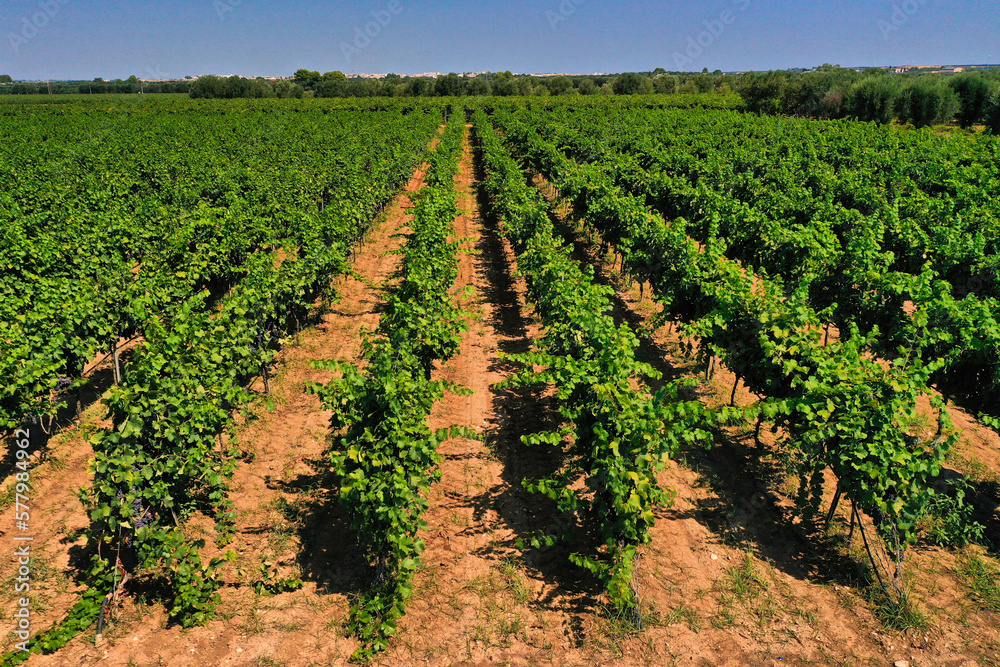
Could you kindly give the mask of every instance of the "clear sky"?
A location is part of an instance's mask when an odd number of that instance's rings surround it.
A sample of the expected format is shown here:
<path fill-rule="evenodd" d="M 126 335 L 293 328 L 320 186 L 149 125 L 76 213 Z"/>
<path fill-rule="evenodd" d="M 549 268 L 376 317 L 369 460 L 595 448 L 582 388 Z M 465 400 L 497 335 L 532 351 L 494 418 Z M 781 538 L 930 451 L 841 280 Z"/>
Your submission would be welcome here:
<path fill-rule="evenodd" d="M 299 68 L 350 73 L 510 70 L 523 73 L 558 72 L 580 73 L 665 70 L 736 70 L 811 67 L 827 62 L 849 66 L 901 64 L 928 65 L 1000 62 L 1000 0 L 629 0 L 514 0 L 508 1 L 346 0 L 337 2 L 265 0 L 4 0 L 0 9 L 0 73 L 19 79 L 80 79 L 129 77 L 174 78 L 197 74 L 287 75 Z"/>

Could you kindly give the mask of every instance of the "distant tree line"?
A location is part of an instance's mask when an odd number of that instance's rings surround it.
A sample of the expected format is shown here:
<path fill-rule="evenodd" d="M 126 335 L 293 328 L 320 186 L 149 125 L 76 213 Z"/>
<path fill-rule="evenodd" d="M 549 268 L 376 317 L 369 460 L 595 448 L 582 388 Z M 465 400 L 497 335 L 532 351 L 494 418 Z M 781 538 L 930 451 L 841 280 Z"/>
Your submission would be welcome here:
<path fill-rule="evenodd" d="M 15 82 L 9 75 L 0 75 L 0 95 L 91 94 L 176 93 L 190 93 L 191 81 L 142 82 L 134 75 L 126 79 L 116 79 L 110 82 L 98 77 L 89 81 Z"/>
<path fill-rule="evenodd" d="M 443 96 L 549 96 L 665 94 L 731 94 L 738 91 L 750 112 L 833 119 L 846 118 L 882 123 L 898 120 L 921 128 L 955 119 L 963 128 L 984 124 L 1000 135 L 1000 68 L 951 74 L 929 74 L 916 71 L 896 73 L 881 69 L 855 70 L 827 64 L 813 70 L 792 70 L 761 73 L 730 74 L 704 69 L 699 73 L 669 72 L 660 67 L 651 72 L 580 76 L 541 76 L 517 75 L 507 71 L 464 76 L 453 73 L 436 77 L 403 77 L 393 73 L 381 78 L 350 78 L 340 71 L 322 73 L 300 68 L 291 79 L 269 80 L 261 78 L 202 76 L 195 80 L 147 83 L 133 76 L 128 79 L 34 83 L 14 82 L 9 75 L 0 75 L 0 95 L 20 94 L 189 93 L 193 98 L 416 97 Z"/>
<path fill-rule="evenodd" d="M 306 91 L 300 86 L 288 80 L 269 81 L 262 78 L 251 79 L 238 76 L 224 77 L 209 75 L 200 77 L 190 85 L 190 97 L 197 99 L 275 98 L 303 98 Z"/>
<path fill-rule="evenodd" d="M 483 74 L 475 76 L 463 76 L 453 73 L 436 77 L 406 77 L 390 74 L 382 78 L 350 78 L 338 71 L 323 73 L 301 69 L 290 79 L 275 81 L 237 77 L 226 78 L 211 76 L 200 77 L 191 87 L 191 96 L 196 98 L 281 97 L 353 97 L 508 96 L 589 95 L 610 95 L 696 93 L 732 94 L 733 88 L 721 72 L 710 74 L 705 70 L 699 74 L 669 73 L 662 69 L 647 73 L 629 73 L 613 76 L 563 76 L 541 77 L 514 74 L 509 71 Z"/>
<path fill-rule="evenodd" d="M 1000 133 L 1000 69 L 978 70 L 954 74 L 891 73 L 884 70 L 856 70 L 825 65 L 812 71 L 775 71 L 764 73 L 751 73 L 740 76 L 735 87 L 742 97 L 748 111 L 767 114 L 782 114 L 818 118 L 847 118 L 885 124 L 897 119 L 901 122 L 923 127 L 955 120 L 965 129 L 983 122 L 996 133 Z"/>

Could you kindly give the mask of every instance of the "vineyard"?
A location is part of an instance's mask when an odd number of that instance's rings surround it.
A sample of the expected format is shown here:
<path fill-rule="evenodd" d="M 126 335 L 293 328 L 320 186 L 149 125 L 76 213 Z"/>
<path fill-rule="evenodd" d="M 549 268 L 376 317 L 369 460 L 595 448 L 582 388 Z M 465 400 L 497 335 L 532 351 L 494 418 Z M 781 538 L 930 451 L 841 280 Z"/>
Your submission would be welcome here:
<path fill-rule="evenodd" d="M 3 561 L 4 641 L 0 664 L 650 664 L 1000 664 L 1000 142 L 993 135 L 759 116 L 691 95 L 551 100 L 97 100 L 2 106 L 0 160 L 0 435 L 4 441 L 3 534 L 12 552 L 30 536 L 30 558 Z"/>

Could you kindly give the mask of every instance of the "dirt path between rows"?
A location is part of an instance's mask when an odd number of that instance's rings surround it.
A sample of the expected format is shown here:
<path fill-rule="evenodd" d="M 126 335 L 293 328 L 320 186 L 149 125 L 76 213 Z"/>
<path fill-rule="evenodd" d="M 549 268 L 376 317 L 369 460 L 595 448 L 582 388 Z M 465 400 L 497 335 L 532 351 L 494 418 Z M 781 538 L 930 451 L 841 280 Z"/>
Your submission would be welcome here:
<path fill-rule="evenodd" d="M 779 473 L 778 452 L 767 448 L 774 438 L 764 437 L 765 447 L 755 447 L 753 429 L 726 428 L 712 450 L 683 452 L 684 466 L 671 466 L 661 480 L 679 493 L 674 506 L 661 515 L 639 567 L 643 591 L 661 612 L 671 610 L 667 629 L 656 628 L 634 642 L 660 645 L 680 664 L 776 664 L 891 664 L 902 660 L 914 665 L 960 665 L 995 664 L 1000 649 L 997 616 L 981 607 L 955 573 L 962 551 L 922 546 L 910 550 L 908 565 L 915 602 L 928 618 L 927 628 L 900 633 L 887 628 L 875 615 L 862 593 L 859 563 L 865 562 L 860 544 L 844 547 L 848 517 L 842 506 L 841 520 L 829 536 L 818 536 L 803 529 L 795 512 L 787 480 Z M 612 256 L 600 257 L 599 245 L 580 229 L 570 206 L 563 203 L 555 216 L 574 242 L 577 258 L 596 266 L 598 279 L 616 290 L 614 313 L 618 320 L 640 330 L 662 309 L 647 293 L 643 300 L 638 286 L 614 269 Z M 670 378 L 698 377 L 698 398 L 712 407 L 728 404 L 735 376 L 719 363 L 711 380 L 705 382 L 703 368 L 681 351 L 679 334 L 662 327 L 643 337 L 638 356 Z M 961 450 L 995 437 L 958 414 L 955 425 L 964 430 Z M 534 182 L 552 203 L 557 201 L 556 192 L 538 175 Z M 757 401 L 741 384 L 736 394 L 739 406 Z M 830 505 L 834 486 L 830 484 L 823 508 Z"/>
<path fill-rule="evenodd" d="M 594 652 L 587 647 L 585 626 L 592 624 L 591 591 L 577 590 L 573 582 L 579 575 L 566 563 L 566 553 L 526 553 L 517 547 L 517 540 L 551 527 L 559 518 L 550 506 L 525 492 L 520 480 L 542 476 L 556 467 L 556 452 L 524 447 L 519 436 L 546 428 L 554 412 L 546 397 L 531 391 L 507 391 L 494 388 L 514 367 L 500 355 L 527 351 L 539 328 L 523 310 L 525 286 L 514 274 L 513 254 L 497 233 L 495 221 L 482 219 L 473 151 L 467 140 L 456 181 L 462 215 L 455 221 L 454 237 L 465 239 L 456 286 L 459 300 L 470 314 L 470 329 L 463 338 L 459 354 L 439 371 L 442 377 L 474 391 L 470 396 L 449 395 L 432 411 L 432 428 L 464 424 L 482 432 L 483 441 L 455 439 L 442 445 L 442 482 L 432 490 L 423 566 L 415 582 L 416 592 L 397 638 L 376 665 L 595 664 Z"/>
<path fill-rule="evenodd" d="M 431 427 L 462 425 L 481 431 L 482 441 L 457 439 L 442 444 L 442 481 L 431 490 L 422 564 L 399 634 L 374 664 L 392 667 L 414 665 L 768 665 L 843 664 L 984 665 L 997 650 L 996 617 L 973 608 L 952 580 L 928 594 L 923 603 L 961 608 L 967 633 L 935 616 L 928 632 L 905 635 L 885 630 L 854 588 L 837 573 L 843 564 L 832 547 L 805 542 L 767 475 L 767 462 L 748 468 L 757 455 L 745 434 L 731 433 L 711 452 L 686 452 L 663 473 L 662 482 L 677 489 L 676 504 L 660 513 L 651 544 L 643 548 L 636 567 L 639 592 L 655 613 L 648 628 L 635 634 L 604 613 L 599 585 L 568 562 L 569 547 L 532 548 L 524 544 L 539 533 L 559 535 L 570 522 L 547 501 L 525 491 L 521 482 L 546 475 L 561 465 L 560 449 L 523 446 L 521 436 L 554 426 L 556 412 L 550 393 L 538 388 L 502 390 L 495 386 L 515 368 L 502 355 L 528 351 L 539 333 L 514 256 L 494 220 L 483 218 L 475 156 L 467 140 L 456 182 L 462 214 L 455 221 L 454 238 L 464 239 L 455 297 L 471 315 L 457 356 L 433 373 L 474 391 L 470 396 L 447 395 L 431 414 Z M 385 294 L 396 276 L 410 202 L 405 193 L 396 198 L 353 261 L 361 280 L 344 276 L 335 284 L 340 298 L 316 326 L 302 332 L 285 351 L 281 368 L 238 436 L 249 457 L 237 468 L 232 492 L 237 512 L 236 563 L 227 566 L 218 617 L 203 628 L 168 627 L 163 602 L 152 587 L 138 586 L 97 649 L 93 629 L 54 655 L 33 658 L 29 665 L 309 666 L 346 665 L 357 644 L 342 631 L 351 598 L 367 584 L 368 571 L 321 462 L 330 415 L 303 388 L 307 382 L 330 380 L 330 373 L 312 368 L 311 359 L 359 360 L 363 330 L 377 327 Z M 62 615 L 72 599 L 72 572 L 84 544 L 78 533 L 87 522 L 73 489 L 87 482 L 88 433 L 102 425 L 92 409 L 80 427 L 53 439 L 49 463 L 38 473 L 38 572 L 43 609 L 35 620 L 42 629 Z M 638 327 L 655 311 L 648 297 L 644 301 L 579 237 L 578 256 L 599 266 L 599 276 L 616 287 L 615 317 Z M 639 355 L 670 377 L 694 376 L 695 366 L 676 351 L 676 337 L 662 330 L 642 339 Z M 730 378 L 723 368 L 697 391 L 710 404 L 728 401 Z M 938 549 L 915 555 L 939 579 L 945 581 L 955 557 Z M 252 583 L 294 576 L 305 581 L 301 590 L 260 596 Z M 423 187 L 422 167 L 405 188 L 412 193 Z M 2 562 L 7 594 L 15 565 Z"/>

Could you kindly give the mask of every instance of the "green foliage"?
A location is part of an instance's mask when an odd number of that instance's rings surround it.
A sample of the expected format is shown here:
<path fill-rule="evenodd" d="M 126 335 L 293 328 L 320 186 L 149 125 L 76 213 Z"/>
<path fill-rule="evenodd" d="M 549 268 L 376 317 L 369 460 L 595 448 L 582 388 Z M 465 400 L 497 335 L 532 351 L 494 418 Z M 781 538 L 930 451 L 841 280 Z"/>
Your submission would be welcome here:
<path fill-rule="evenodd" d="M 42 636 L 56 649 L 94 620 L 93 602 L 139 571 L 161 567 L 172 591 L 170 617 L 187 628 L 209 622 L 219 601 L 220 570 L 227 557 L 203 560 L 204 540 L 192 540 L 182 525 L 197 512 L 213 517 L 219 547 L 231 541 L 235 523 L 227 488 L 239 456 L 234 417 L 251 399 L 250 383 L 270 370 L 284 337 L 300 326 L 336 275 L 345 271 L 351 246 L 412 171 L 439 120 L 436 112 L 375 111 L 377 128 L 362 114 L 333 124 L 317 112 L 274 121 L 271 111 L 230 115 L 203 110 L 178 117 L 107 118 L 127 144 L 145 145 L 145 132 L 165 130 L 135 155 L 103 136 L 59 166 L 74 177 L 51 180 L 51 159 L 10 158 L 23 175 L 0 174 L 6 186 L 0 213 L 7 222 L 0 260 L 9 270 L 0 274 L 0 336 L 18 342 L 0 351 L 0 428 L 18 424 L 25 414 L 37 416 L 57 412 L 81 377 L 84 364 L 122 336 L 143 335 L 122 380 L 105 399 L 111 426 L 93 435 L 92 484 L 80 493 L 91 522 L 86 536 L 94 557 L 86 578 L 89 590 L 68 621 Z M 51 116 L 51 142 L 69 146 L 102 118 L 69 114 L 68 120 L 43 110 L 23 114 L 36 122 Z M 165 146 L 195 139 L 206 149 L 164 164 Z M 339 160 L 301 150 L 305 136 L 314 141 L 318 135 L 337 145 Z M 26 142 L 38 131 L 28 122 Z"/>
<path fill-rule="evenodd" d="M 922 127 L 946 122 L 955 117 L 963 128 L 969 128 L 982 120 L 989 107 L 989 98 L 995 83 L 994 73 L 987 71 L 969 72 L 955 76 L 944 74 L 921 75 L 892 73 L 880 68 L 860 71 L 825 65 L 810 71 L 792 71 L 752 72 L 732 77 L 748 111 L 764 114 L 780 114 L 834 119 L 845 117 L 883 124 L 891 123 L 894 118 Z"/>
<path fill-rule="evenodd" d="M 683 252 L 709 247 L 746 267 L 773 278 L 773 299 L 805 290 L 808 305 L 847 337 L 855 324 L 875 354 L 931 374 L 929 382 L 971 412 L 1000 415 L 1000 322 L 997 318 L 1000 281 L 994 249 L 999 211 L 991 184 L 999 176 L 991 142 L 966 136 L 942 137 L 855 124 L 817 124 L 721 112 L 692 114 L 671 110 L 607 109 L 569 113 L 556 108 L 532 111 L 546 119 L 540 127 L 573 158 L 607 174 L 628 198 L 603 196 L 606 190 L 595 188 L 590 167 L 569 165 L 551 145 L 537 144 L 528 156 L 536 169 L 571 181 L 576 207 L 615 226 L 601 231 L 606 242 L 624 249 L 624 271 L 662 296 L 668 290 L 675 315 L 698 320 L 714 306 L 701 296 L 700 268 L 668 261 L 687 235 L 697 242 Z M 643 203 L 671 221 L 660 234 L 646 234 L 651 243 L 638 245 L 630 228 L 649 229 Z M 746 313 L 739 328 L 728 334 L 729 343 L 744 348 L 759 325 Z M 743 282 L 732 266 L 715 265 L 720 280 Z"/>
<path fill-rule="evenodd" d="M 957 116 L 960 126 L 967 129 L 980 122 L 983 118 L 992 90 L 991 83 L 979 73 L 965 73 L 952 79 L 947 83 L 957 94 L 960 106 Z"/>
<path fill-rule="evenodd" d="M 884 125 L 892 122 L 894 116 L 896 99 L 899 94 L 901 87 L 898 80 L 883 76 L 866 78 L 859 81 L 852 85 L 848 91 L 844 103 L 844 111 L 847 116 L 863 121 L 876 122 Z"/>
<path fill-rule="evenodd" d="M 364 339 L 364 354 L 368 361 L 364 372 L 348 362 L 318 362 L 317 366 L 340 372 L 338 377 L 325 385 L 311 383 L 306 390 L 316 394 L 333 414 L 330 425 L 333 434 L 328 455 L 339 490 L 339 500 L 348 513 L 353 528 L 361 537 L 375 573 L 371 584 L 352 601 L 349 630 L 363 642 L 353 659 L 366 662 L 385 648 L 405 610 L 424 544 L 417 533 L 427 525 L 421 517 L 427 506 L 427 491 L 440 478 L 438 446 L 446 439 L 477 436 L 468 429 L 456 427 L 431 431 L 427 415 L 446 392 L 471 393 L 450 382 L 430 379 L 433 362 L 450 360 L 457 352 L 461 333 L 466 329 L 466 315 L 453 304 L 452 290 L 458 272 L 458 242 L 448 242 L 453 220 L 458 213 L 453 180 L 464 135 L 464 112 L 454 113 L 426 177 L 428 185 L 416 198 L 410 235 L 403 251 L 402 283 L 389 297 L 378 330 Z"/>
<path fill-rule="evenodd" d="M 634 73 L 625 73 L 616 78 L 613 85 L 613 90 L 616 95 L 647 95 L 653 93 L 653 83 L 650 78 Z"/>
<path fill-rule="evenodd" d="M 291 97 L 296 96 L 282 88 L 282 95 L 278 94 L 278 87 L 263 79 L 252 79 L 235 75 L 225 78 L 212 75 L 200 77 L 190 85 L 190 98 L 195 99 L 255 99 L 279 97 Z"/>
<path fill-rule="evenodd" d="M 976 508 L 966 498 L 967 493 L 971 490 L 971 486 L 965 479 L 959 479 L 950 493 L 938 493 L 927 506 L 925 520 L 928 538 L 931 543 L 945 547 L 963 547 L 971 543 L 982 543 L 985 533 L 985 527 L 971 518 Z"/>
<path fill-rule="evenodd" d="M 774 114 L 779 113 L 782 87 L 786 77 L 782 72 L 769 72 L 767 73 L 750 73 L 742 77 L 736 89 L 744 101 L 747 111 L 762 114 Z"/>
<path fill-rule="evenodd" d="M 406 137 L 406 130 L 397 137 L 411 148 L 398 157 L 403 172 L 376 170 L 356 157 L 351 187 L 340 194 L 353 197 L 353 207 L 332 208 L 336 215 L 305 214 L 299 224 L 298 248 L 285 247 L 286 259 L 279 264 L 271 253 L 259 252 L 248 258 L 242 279 L 214 305 L 208 292 L 200 292 L 181 302 L 166 324 L 152 316 L 145 327 L 146 342 L 130 366 L 126 379 L 106 400 L 113 426 L 92 438 L 94 482 L 82 495 L 92 521 L 88 536 L 97 553 L 90 576 L 94 584 L 109 589 L 125 561 L 125 572 L 162 563 L 168 568 L 174 596 L 170 615 L 186 627 L 209 621 L 218 602 L 220 557 L 203 564 L 199 554 L 203 541 L 189 541 L 177 525 L 198 511 L 216 519 L 219 544 L 228 542 L 233 529 L 233 513 L 226 493 L 239 454 L 232 431 L 232 413 L 246 405 L 252 396 L 245 388 L 253 379 L 268 372 L 284 335 L 297 327 L 332 276 L 345 270 L 347 248 L 392 192 L 413 161 L 415 147 L 426 140 L 427 123 L 415 125 L 424 128 Z M 391 150 L 384 159 L 394 160 Z"/>
<path fill-rule="evenodd" d="M 943 81 L 930 77 L 923 77 L 910 82 L 900 93 L 896 101 L 896 110 L 900 121 L 912 123 L 917 128 L 940 124 L 954 117 L 960 106 L 959 98 L 954 89 L 946 85 Z"/>
<path fill-rule="evenodd" d="M 257 595 L 276 595 L 301 589 L 303 583 L 301 579 L 280 577 L 278 567 L 273 564 L 269 558 L 264 558 L 253 571 L 242 568 L 237 568 L 237 575 L 242 578 L 249 578 L 252 574 L 256 575 L 252 583 L 254 591 Z"/>
<path fill-rule="evenodd" d="M 484 115 L 478 111 L 475 118 L 477 136 L 482 146 L 487 188 L 494 213 L 502 220 L 546 329 L 536 351 L 509 357 L 523 367 L 500 386 L 554 385 L 560 412 L 568 426 L 559 430 L 524 436 L 524 443 L 558 445 L 572 437 L 566 466 L 546 478 L 525 483 L 527 489 L 551 498 L 562 512 L 574 513 L 585 525 L 598 546 L 591 554 L 573 553 L 570 560 L 602 580 L 617 611 L 630 617 L 638 615 L 638 602 L 632 581 L 636 547 L 649 542 L 656 509 L 672 501 L 672 493 L 658 485 L 657 475 L 682 445 L 709 445 L 712 439 L 706 429 L 712 417 L 699 402 L 679 400 L 680 383 L 672 383 L 652 395 L 644 387 L 637 391 L 632 383 L 661 376 L 652 367 L 634 358 L 639 341 L 628 325 L 616 326 L 610 314 L 612 289 L 595 284 L 592 267 L 582 269 L 556 237 L 540 193 L 525 183 L 518 165 L 512 160 Z M 571 489 L 579 479 L 584 485 L 578 490 Z M 533 545 L 542 546 L 541 538 L 534 538 Z"/>
<path fill-rule="evenodd" d="M 15 650 L 0 656 L 0 666 L 6 667 L 23 664 L 34 654 L 51 654 L 64 647 L 68 642 L 91 626 L 98 618 L 105 595 L 98 589 L 92 588 L 85 591 L 70 610 L 66 618 L 51 628 L 34 636 L 29 642 L 28 651 Z"/>
<path fill-rule="evenodd" d="M 1000 86 L 995 85 L 986 105 L 984 112 L 984 121 L 988 129 L 996 136 L 1000 136 Z"/>
<path fill-rule="evenodd" d="M 874 268 L 893 257 L 881 256 L 877 244 L 862 246 L 868 235 L 838 237 L 838 228 L 819 238 L 814 223 L 807 229 L 773 219 L 745 203 L 765 197 L 771 210 L 782 197 L 740 180 L 723 166 L 730 155 L 712 152 L 709 138 L 698 145 L 699 159 L 655 144 L 676 142 L 672 130 L 650 142 L 630 133 L 610 118 L 579 114 L 569 124 L 542 120 L 544 113 L 522 110 L 495 114 L 509 143 L 517 148 L 531 168 L 545 174 L 601 234 L 602 241 L 622 256 L 623 272 L 651 288 L 705 357 L 717 356 L 757 395 L 770 397 L 756 406 L 760 419 L 774 424 L 785 447 L 797 451 L 795 472 L 803 479 L 797 501 L 806 516 L 818 514 L 824 468 L 833 471 L 844 494 L 872 517 L 896 571 L 893 579 L 901 596 L 899 569 L 905 548 L 918 539 L 919 521 L 935 498 L 931 487 L 956 436 L 947 434 L 928 441 L 914 436 L 903 428 L 932 378 L 952 365 L 966 347 L 943 349 L 956 333 L 954 316 L 942 321 L 937 312 L 953 301 L 946 286 L 929 275 L 905 276 Z M 878 279 L 881 295 L 903 293 L 918 304 L 914 312 L 871 306 L 871 325 L 865 302 L 857 303 L 858 284 Z M 832 276 L 844 241 L 852 254 L 844 253 L 844 282 L 825 286 L 829 292 L 814 291 L 814 282 Z M 842 340 L 828 343 L 823 337 L 823 323 L 836 316 Z M 720 128 L 706 127 L 702 117 L 696 130 L 715 137 Z M 888 368 L 872 360 L 873 349 L 892 362 Z M 882 343 L 879 325 L 888 320 L 891 335 Z M 822 313 L 811 306 L 817 297 L 830 300 Z M 714 170 L 726 175 L 715 188 L 708 182 Z M 574 163 L 565 153 L 593 160 L 593 165 Z M 944 434 L 951 424 L 938 400 Z M 647 201 L 656 203 L 664 217 L 650 212 Z M 768 278 L 769 274 L 787 277 L 788 284 Z M 854 320 L 865 321 L 867 332 L 863 334 Z M 967 296 L 969 307 L 979 301 Z M 771 121 L 748 121 L 763 126 Z"/>

